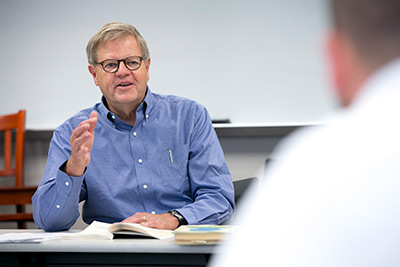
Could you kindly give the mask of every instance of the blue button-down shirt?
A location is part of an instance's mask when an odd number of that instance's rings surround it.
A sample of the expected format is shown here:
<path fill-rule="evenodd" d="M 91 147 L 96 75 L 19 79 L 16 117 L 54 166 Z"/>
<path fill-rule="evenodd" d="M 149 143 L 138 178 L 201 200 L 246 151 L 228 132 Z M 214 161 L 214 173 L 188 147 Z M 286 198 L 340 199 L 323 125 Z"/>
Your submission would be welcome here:
<path fill-rule="evenodd" d="M 160 214 L 175 209 L 185 217 L 189 224 L 219 224 L 228 219 L 234 209 L 234 194 L 231 176 L 227 167 L 222 150 L 206 109 L 195 102 L 181 97 L 160 95 L 152 93 L 148 90 L 145 99 L 136 112 L 136 124 L 132 126 L 124 122 L 108 110 L 103 101 L 88 109 L 82 110 L 55 130 L 50 145 L 48 159 L 42 180 L 33 198 L 33 211 L 35 223 L 44 230 L 53 231 L 68 229 L 73 225 L 79 216 L 78 202 L 84 201 L 82 218 L 88 225 L 94 220 L 112 223 L 127 218 L 138 212 L 144 212 Z M 98 112 L 98 121 L 95 128 L 95 137 L 91 155 L 91 161 L 82 177 L 71 177 L 62 171 L 62 166 L 70 156 L 71 150 L 69 141 L 72 130 L 83 120 L 88 119 L 92 111 Z"/>

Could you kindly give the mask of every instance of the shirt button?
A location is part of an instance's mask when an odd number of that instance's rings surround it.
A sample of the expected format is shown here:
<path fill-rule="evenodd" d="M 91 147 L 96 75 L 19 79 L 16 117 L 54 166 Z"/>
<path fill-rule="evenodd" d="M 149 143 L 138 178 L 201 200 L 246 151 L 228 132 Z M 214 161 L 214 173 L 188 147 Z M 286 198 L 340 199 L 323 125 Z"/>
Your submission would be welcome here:
<path fill-rule="evenodd" d="M 113 115 L 112 114 L 112 119 L 116 120 L 114 119 L 117 118 Z"/>
<path fill-rule="evenodd" d="M 60 205 L 56 205 L 56 208 L 59 209 L 60 207 Z"/>
<path fill-rule="evenodd" d="M 152 211 L 151 214 L 153 214 L 153 215 L 157 213 L 154 211 Z"/>
<path fill-rule="evenodd" d="M 65 183 L 66 186 L 69 186 L 69 182 L 67 180 Z"/>
<path fill-rule="evenodd" d="M 112 126 L 115 130 L 116 126 L 115 125 Z"/>
<path fill-rule="evenodd" d="M 133 136 L 137 137 L 135 136 L 137 136 L 137 133 L 135 132 L 133 132 Z"/>
<path fill-rule="evenodd" d="M 142 159 L 139 159 L 138 162 L 139 163 L 141 164 L 143 161 Z"/>
<path fill-rule="evenodd" d="M 148 187 L 147 183 L 146 185 L 145 183 L 143 186 L 144 189 L 147 189 Z"/>
<path fill-rule="evenodd" d="M 147 115 L 146 113 L 146 119 L 150 118 L 149 117 L 148 113 Z"/>

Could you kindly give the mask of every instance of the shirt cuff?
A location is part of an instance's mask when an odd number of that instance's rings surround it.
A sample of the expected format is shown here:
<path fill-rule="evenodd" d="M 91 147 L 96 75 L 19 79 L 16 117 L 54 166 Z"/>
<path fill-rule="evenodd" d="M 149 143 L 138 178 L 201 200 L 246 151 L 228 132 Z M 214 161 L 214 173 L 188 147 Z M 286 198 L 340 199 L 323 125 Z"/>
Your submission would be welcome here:
<path fill-rule="evenodd" d="M 65 170 L 66 165 L 68 160 L 67 160 L 60 166 L 59 171 L 56 182 L 58 183 L 62 183 L 60 188 L 64 188 L 63 192 L 64 191 L 70 191 L 81 190 L 81 186 L 84 178 L 86 174 L 87 168 L 85 168 L 84 173 L 80 176 L 71 176 L 66 173 Z"/>

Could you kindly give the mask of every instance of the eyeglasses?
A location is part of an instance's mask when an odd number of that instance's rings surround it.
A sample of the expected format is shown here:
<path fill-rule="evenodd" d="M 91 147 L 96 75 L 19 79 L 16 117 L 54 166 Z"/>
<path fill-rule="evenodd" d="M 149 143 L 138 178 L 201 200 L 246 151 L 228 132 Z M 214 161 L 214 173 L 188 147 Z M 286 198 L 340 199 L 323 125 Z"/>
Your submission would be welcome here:
<path fill-rule="evenodd" d="M 105 72 L 110 73 L 114 73 L 118 71 L 120 64 L 120 62 L 124 62 L 126 68 L 130 70 L 134 70 L 138 69 L 141 65 L 142 61 L 145 57 L 134 56 L 119 60 L 115 59 L 108 59 L 101 62 L 96 63 L 100 64 Z"/>

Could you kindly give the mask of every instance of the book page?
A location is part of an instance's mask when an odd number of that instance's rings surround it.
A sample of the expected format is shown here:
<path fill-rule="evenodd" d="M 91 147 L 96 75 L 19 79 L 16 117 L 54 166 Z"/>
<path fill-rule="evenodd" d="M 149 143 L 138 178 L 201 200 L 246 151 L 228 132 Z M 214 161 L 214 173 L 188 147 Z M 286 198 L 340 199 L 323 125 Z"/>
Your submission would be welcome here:
<path fill-rule="evenodd" d="M 80 232 L 76 233 L 66 234 L 62 236 L 62 239 L 108 239 L 110 240 L 114 238 L 113 232 L 119 232 L 119 234 L 124 234 L 119 231 L 127 231 L 140 233 L 146 236 L 153 237 L 159 239 L 173 238 L 173 230 L 163 230 L 146 227 L 139 224 L 131 223 L 119 223 L 121 222 L 111 224 L 95 221 L 93 221 L 87 228 Z"/>
<path fill-rule="evenodd" d="M 164 230 L 146 227 L 141 225 L 142 224 L 130 223 L 115 223 L 110 226 L 109 231 L 113 233 L 113 232 L 126 231 L 132 231 L 141 233 L 145 235 L 159 239 L 173 238 L 173 231 L 171 230 Z"/>
<path fill-rule="evenodd" d="M 62 236 L 62 239 L 109 239 L 109 240 L 113 239 L 113 234 L 108 230 L 111 224 L 95 221 L 93 221 L 89 226 L 82 231 L 77 233 L 66 234 Z"/>

